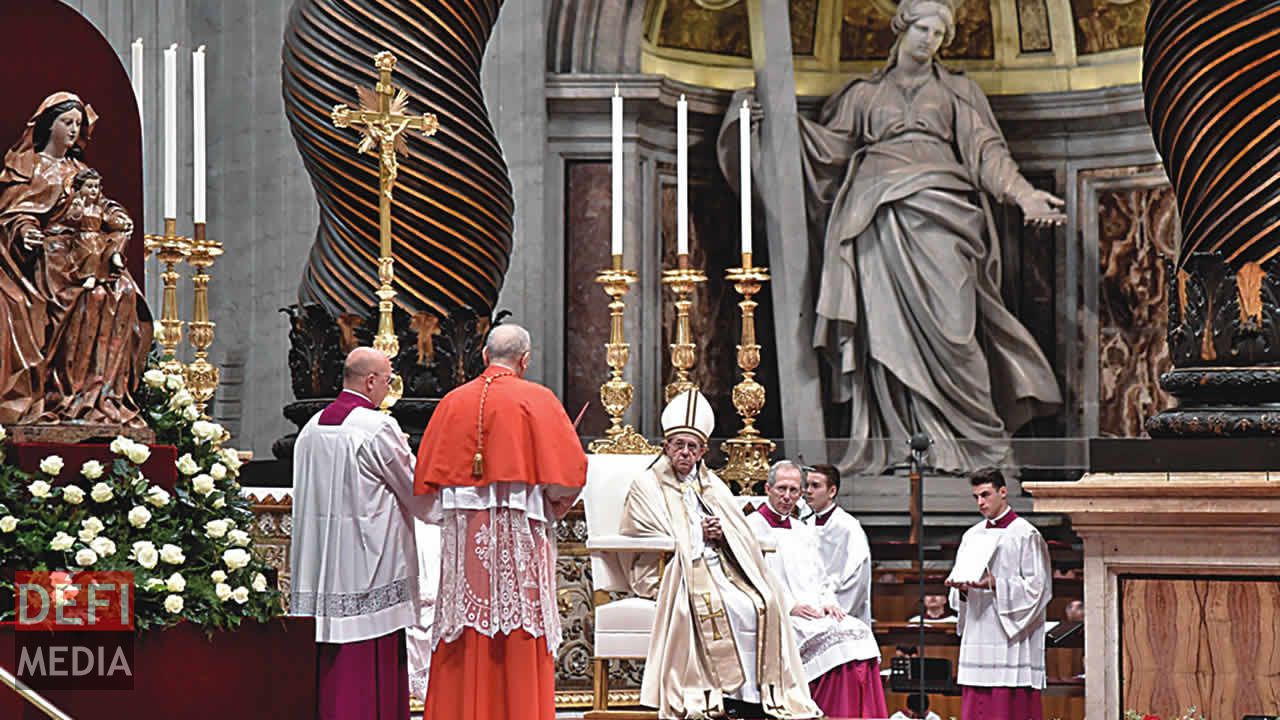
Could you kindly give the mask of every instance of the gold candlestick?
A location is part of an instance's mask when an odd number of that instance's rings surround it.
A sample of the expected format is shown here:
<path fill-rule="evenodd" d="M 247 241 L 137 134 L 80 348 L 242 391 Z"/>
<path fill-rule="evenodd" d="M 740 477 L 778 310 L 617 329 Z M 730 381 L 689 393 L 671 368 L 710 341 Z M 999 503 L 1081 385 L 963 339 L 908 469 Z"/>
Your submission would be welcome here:
<path fill-rule="evenodd" d="M 600 386 L 600 395 L 603 405 L 610 416 L 611 425 L 605 432 L 606 437 L 591 441 L 589 451 L 595 454 L 655 454 L 661 449 L 652 445 L 630 425 L 623 425 L 623 416 L 633 401 L 633 386 L 623 378 L 623 371 L 629 359 L 629 345 L 625 341 L 623 320 L 625 307 L 623 297 L 637 280 L 637 273 L 622 268 L 622 256 L 614 254 L 611 268 L 599 271 L 596 280 L 610 298 L 609 306 L 611 317 L 610 340 L 605 346 L 607 362 L 611 369 L 611 378 Z"/>
<path fill-rule="evenodd" d="M 724 448 L 728 458 L 726 466 L 718 473 L 737 492 L 747 491 L 753 483 L 768 477 L 769 456 L 775 448 L 774 443 L 761 437 L 753 423 L 765 405 L 766 391 L 754 378 L 754 372 L 760 361 L 760 345 L 756 343 L 754 314 L 757 304 L 752 298 L 770 278 L 767 268 L 752 267 L 751 253 L 743 253 L 742 267 L 728 269 L 726 277 L 743 297 L 739 304 L 741 311 L 741 341 L 737 348 L 737 361 L 744 377 L 734 388 L 732 395 L 733 403 L 743 420 L 743 425 L 736 437 L 725 442 Z"/>
<path fill-rule="evenodd" d="M 706 281 L 706 275 L 702 271 L 688 267 L 688 255 L 680 255 L 678 269 L 664 271 L 662 282 L 671 288 L 676 297 L 674 304 L 677 312 L 676 323 L 676 335 L 674 341 L 670 346 L 672 363 L 675 373 L 674 379 L 666 386 L 665 397 L 668 402 L 681 392 L 698 388 L 691 381 L 689 373 L 696 361 L 696 348 L 691 338 L 689 311 L 692 304 L 691 296 L 697 285 Z"/>
<path fill-rule="evenodd" d="M 161 346 L 163 359 L 161 367 L 165 373 L 180 374 L 184 372 L 184 364 L 176 358 L 177 347 L 182 341 L 183 325 L 178 312 L 177 283 L 180 274 L 175 268 L 176 264 L 182 262 L 190 252 L 190 242 L 188 238 L 177 234 L 175 218 L 165 218 L 163 235 L 148 234 L 144 236 L 144 249 L 149 254 L 153 252 L 166 267 L 161 276 L 163 286 L 160 328 L 156 335 L 156 341 Z"/>
<path fill-rule="evenodd" d="M 192 277 L 193 293 L 193 314 L 188 338 L 193 350 L 194 360 L 185 367 L 186 384 L 195 399 L 195 407 L 203 415 L 219 384 L 220 369 L 208 362 L 208 348 L 213 343 L 215 323 L 209 321 L 208 285 L 210 278 L 207 271 L 224 251 L 220 242 L 207 239 L 205 223 L 194 223 L 193 239 L 189 249 L 188 263 L 195 269 Z"/>

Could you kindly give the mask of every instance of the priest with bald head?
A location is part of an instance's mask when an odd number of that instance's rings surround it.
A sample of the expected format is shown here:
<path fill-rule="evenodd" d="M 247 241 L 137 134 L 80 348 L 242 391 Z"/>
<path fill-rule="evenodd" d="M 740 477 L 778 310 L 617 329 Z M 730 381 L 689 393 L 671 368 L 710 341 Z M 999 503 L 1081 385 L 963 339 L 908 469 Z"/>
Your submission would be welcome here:
<path fill-rule="evenodd" d="M 742 717 L 815 718 L 822 715 L 810 695 L 801 660 L 786 612 L 784 593 L 767 566 L 760 546 L 731 490 L 702 463 L 715 422 L 708 400 L 695 390 L 678 394 L 662 412 L 663 453 L 646 472 L 635 479 L 625 500 L 619 531 L 625 536 L 674 538 L 676 556 L 664 565 L 657 556 L 641 555 L 632 564 L 631 585 L 635 594 L 656 599 L 657 610 L 642 682 L 641 703 L 658 709 L 660 719 L 723 715 L 730 710 Z"/>
<path fill-rule="evenodd" d="M 425 516 L 429 499 L 415 496 L 413 486 L 414 459 L 398 421 L 376 409 L 387 394 L 392 371 L 388 358 L 378 350 L 361 346 L 347 355 L 343 375 L 344 389 L 336 400 L 314 416 L 300 432 L 294 447 L 293 472 L 290 612 L 315 618 L 317 644 L 317 716 L 323 720 L 406 720 L 409 716 L 409 682 L 405 630 L 418 621 L 419 578 L 413 518 Z"/>
<path fill-rule="evenodd" d="M 562 637 L 556 593 L 555 522 L 567 512 L 586 482 L 586 459 L 582 445 L 558 398 L 547 388 L 524 379 L 533 351 L 527 330 L 507 322 L 490 330 L 484 350 L 486 370 L 477 378 L 448 393 L 434 411 L 419 448 L 415 491 L 432 498 L 431 521 L 441 524 L 441 569 L 424 717 L 434 720 L 552 720 L 555 716 L 555 653 Z"/>

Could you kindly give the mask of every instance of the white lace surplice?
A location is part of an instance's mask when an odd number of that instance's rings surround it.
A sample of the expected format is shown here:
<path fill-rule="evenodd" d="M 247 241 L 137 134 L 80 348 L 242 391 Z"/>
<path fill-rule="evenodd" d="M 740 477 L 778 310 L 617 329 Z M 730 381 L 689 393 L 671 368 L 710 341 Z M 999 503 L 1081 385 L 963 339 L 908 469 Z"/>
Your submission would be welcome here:
<path fill-rule="evenodd" d="M 548 651 L 554 656 L 562 637 L 556 598 L 556 551 L 550 503 L 544 496 L 544 487 L 516 483 L 499 483 L 479 488 L 459 487 L 442 488 L 433 507 L 430 520 L 440 525 L 441 570 L 432 645 L 456 640 L 467 627 L 487 637 L 523 630 L 534 637 L 546 637 Z"/>

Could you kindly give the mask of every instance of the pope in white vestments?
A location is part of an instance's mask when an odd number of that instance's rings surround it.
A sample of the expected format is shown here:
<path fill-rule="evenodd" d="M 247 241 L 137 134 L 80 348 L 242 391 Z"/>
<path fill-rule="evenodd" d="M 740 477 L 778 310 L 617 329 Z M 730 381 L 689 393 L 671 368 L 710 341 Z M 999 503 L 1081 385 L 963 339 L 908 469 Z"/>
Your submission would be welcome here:
<path fill-rule="evenodd" d="M 405 630 L 419 620 L 419 570 L 414 522 L 427 511 L 427 499 L 413 495 L 414 462 L 402 430 L 394 418 L 375 409 L 386 393 L 392 369 L 385 355 L 368 347 L 351 351 L 344 368 L 344 390 L 337 399 L 309 421 L 298 436 L 294 449 L 290 613 L 315 617 L 317 644 L 317 715 L 323 720 L 404 720 L 408 718 L 409 682 Z"/>
<path fill-rule="evenodd" d="M 804 474 L 799 466 L 789 461 L 780 461 L 771 467 L 766 487 L 768 501 L 746 519 L 761 541 L 777 546 L 775 552 L 765 554 L 771 570 L 780 582 L 812 696 L 820 708 L 830 717 L 886 718 L 887 712 L 879 664 L 880 649 L 868 624 L 844 611 L 835 595 L 833 583 L 817 553 L 819 544 L 816 529 L 791 517 L 804 483 Z"/>
<path fill-rule="evenodd" d="M 823 563 L 827 577 L 840 607 L 870 627 L 872 622 L 871 607 L 872 563 L 868 539 L 859 521 L 835 503 L 840 485 L 840 472 L 834 465 L 820 464 L 805 472 L 804 490 L 805 498 L 813 513 L 806 521 L 816 529 L 818 537 L 818 554 Z"/>
<path fill-rule="evenodd" d="M 1045 651 L 1045 614 L 1052 595 L 1050 555 L 1045 541 L 1036 528 L 1008 507 L 1006 482 L 998 469 L 977 470 L 970 478 L 973 493 L 984 520 L 967 530 L 960 545 L 963 553 L 968 540 L 975 546 L 986 545 L 981 540 L 996 541 L 983 578 L 975 583 L 959 583 L 949 579 L 951 606 L 958 609 L 957 632 L 961 637 L 957 683 L 962 686 L 962 717 L 989 720 L 1042 720 L 1041 690 L 1046 686 Z"/>
<path fill-rule="evenodd" d="M 675 539 L 676 555 L 664 565 L 657 556 L 641 555 L 633 562 L 631 584 L 637 595 L 656 598 L 657 611 L 642 682 L 641 703 L 658 709 L 659 718 L 679 718 L 724 713 L 733 703 L 760 704 L 762 708 L 737 707 L 749 717 L 814 718 L 822 714 L 811 698 L 787 612 L 785 595 L 771 572 L 739 504 L 725 484 L 700 463 L 715 422 L 708 401 L 695 390 L 676 395 L 663 412 L 664 453 L 650 469 L 635 479 L 625 500 L 620 526 L 621 534 L 636 537 L 665 537 Z"/>

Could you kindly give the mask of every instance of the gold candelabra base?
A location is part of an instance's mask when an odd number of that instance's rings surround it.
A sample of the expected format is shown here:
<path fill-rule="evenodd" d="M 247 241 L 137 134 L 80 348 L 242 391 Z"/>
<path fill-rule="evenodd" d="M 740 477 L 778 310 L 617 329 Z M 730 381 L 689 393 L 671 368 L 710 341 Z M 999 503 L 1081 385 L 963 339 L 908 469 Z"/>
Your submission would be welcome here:
<path fill-rule="evenodd" d="M 760 362 L 760 346 L 756 341 L 754 315 L 757 304 L 753 298 L 770 278 L 767 268 L 753 267 L 750 253 L 744 253 L 742 267 L 730 268 L 725 275 L 743 298 L 739 303 L 741 314 L 741 341 L 737 348 L 737 361 L 744 378 L 733 388 L 732 401 L 744 423 L 737 436 L 723 444 L 728 458 L 726 466 L 718 473 L 737 492 L 749 491 L 753 484 L 767 477 L 770 455 L 775 448 L 774 443 L 762 437 L 753 424 L 765 405 L 766 389 L 755 380 L 754 373 Z"/>
<path fill-rule="evenodd" d="M 191 252 L 191 239 L 177 234 L 176 218 L 165 218 L 163 234 L 144 234 L 144 247 L 147 254 L 155 253 L 158 260 L 165 266 L 161 274 L 162 286 L 162 302 L 160 326 L 155 335 L 156 342 L 160 345 L 162 353 L 161 369 L 168 374 L 184 374 L 184 365 L 177 357 L 177 347 L 182 341 L 184 323 L 180 318 L 178 309 L 177 288 L 179 273 L 175 266 L 185 260 Z"/>
<path fill-rule="evenodd" d="M 220 369 L 208 361 L 208 349 L 213 342 L 215 325 L 209 318 L 208 286 L 210 279 L 208 270 L 223 253 L 222 243 L 206 238 L 204 223 L 196 223 L 189 249 L 188 263 L 196 269 L 192 277 L 193 291 L 193 318 L 189 326 L 189 342 L 193 349 L 193 361 L 185 367 L 186 384 L 193 396 L 197 410 L 203 415 L 218 386 L 220 379 Z"/>
<path fill-rule="evenodd" d="M 663 271 L 662 283 L 668 286 L 675 295 L 676 321 L 676 334 L 674 342 L 670 345 L 671 359 L 674 370 L 674 378 L 665 388 L 665 398 L 668 402 L 677 395 L 685 391 L 698 389 L 690 377 L 690 372 L 696 362 L 696 345 L 692 342 L 689 311 L 692 305 L 692 294 L 699 284 L 706 282 L 707 278 L 703 271 L 688 267 L 688 255 L 681 255 L 679 268 Z"/>

